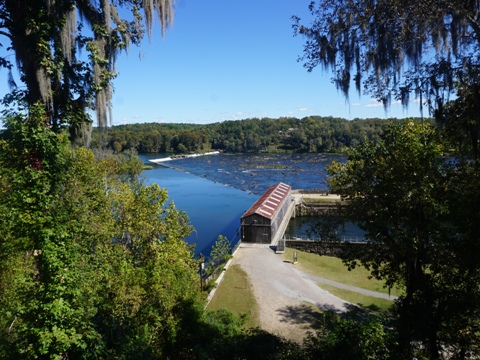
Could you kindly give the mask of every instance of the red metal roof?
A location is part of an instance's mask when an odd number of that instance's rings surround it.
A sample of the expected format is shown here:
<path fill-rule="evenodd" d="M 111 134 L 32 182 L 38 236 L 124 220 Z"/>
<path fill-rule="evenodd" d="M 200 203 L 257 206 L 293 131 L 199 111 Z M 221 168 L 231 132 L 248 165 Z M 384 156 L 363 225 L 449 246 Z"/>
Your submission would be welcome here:
<path fill-rule="evenodd" d="M 272 219 L 275 213 L 278 209 L 283 200 L 286 198 L 292 187 L 283 183 L 280 183 L 275 185 L 270 186 L 264 194 L 243 214 L 242 218 L 249 216 L 255 213 L 259 215 L 267 218 Z"/>

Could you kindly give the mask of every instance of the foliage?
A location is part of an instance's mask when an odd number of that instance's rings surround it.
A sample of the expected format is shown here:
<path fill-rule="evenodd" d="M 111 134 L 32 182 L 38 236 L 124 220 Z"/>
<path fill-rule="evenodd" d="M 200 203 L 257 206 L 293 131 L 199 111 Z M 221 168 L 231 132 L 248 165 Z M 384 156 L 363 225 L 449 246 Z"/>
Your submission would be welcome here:
<path fill-rule="evenodd" d="M 321 359 L 330 360 L 353 359 L 385 359 L 392 358 L 390 348 L 395 341 L 395 335 L 386 331 L 387 325 L 384 319 L 372 316 L 357 309 L 353 309 L 344 316 L 340 316 L 332 312 L 325 312 L 319 322 L 321 327 L 315 334 L 310 334 L 305 340 L 303 345 L 305 353 L 304 359 Z"/>
<path fill-rule="evenodd" d="M 1 142 L 0 175 L 0 223 L 4 231 L 0 244 L 0 352 L 2 358 L 130 358 L 161 358 L 166 348 L 178 340 L 186 307 L 195 305 L 199 300 L 197 277 L 197 262 L 192 256 L 192 250 L 182 239 L 192 231 L 186 215 L 167 203 L 167 192 L 156 185 L 144 186 L 138 179 L 139 170 L 134 156 L 96 160 L 92 152 L 82 148 L 72 151 L 65 136 L 56 134 L 44 124 L 47 120 L 41 106 L 31 109 L 29 118 L 12 118 L 7 121 L 9 138 Z"/>
<path fill-rule="evenodd" d="M 223 236 L 224 235 L 219 235 L 216 242 L 214 244 L 210 253 L 210 257 L 214 263 L 218 264 L 221 263 L 225 263 L 231 256 L 230 251 L 231 253 L 231 246 L 230 242 L 227 237 Z"/>
<path fill-rule="evenodd" d="M 25 90 L 17 87 L 11 70 L 14 68 L 11 53 L 0 58 L 0 66 L 9 69 L 9 85 L 13 90 L 4 100 L 4 105 L 13 106 L 17 105 L 21 109 L 39 102 L 44 105 L 48 115 L 48 121 L 54 131 L 59 131 L 63 126 L 68 125 L 73 139 L 81 138 L 88 143 L 88 135 L 91 121 L 86 109 L 95 109 L 99 126 L 106 126 L 112 91 L 111 81 L 116 77 L 115 62 L 117 55 L 124 50 L 128 50 L 130 43 L 139 44 L 146 30 L 151 37 L 153 17 L 156 11 L 163 34 L 172 21 L 174 0 L 165 1 L 149 0 L 145 1 L 131 0 L 116 1 L 38 0 L 15 1 L 0 0 L 0 34 L 4 40 L 0 44 L 5 45 L 8 52 L 13 52 L 20 75 L 21 82 L 27 86 Z"/>
<path fill-rule="evenodd" d="M 480 119 L 480 108 L 478 84 L 474 82 L 463 81 L 458 83 L 456 89 L 456 98 L 450 101 L 445 105 L 443 113 L 437 115 L 437 120 L 442 130 L 442 133 L 446 141 L 450 143 L 450 148 L 454 153 L 451 154 L 463 158 L 472 158 L 475 163 L 479 162 Z"/>
<path fill-rule="evenodd" d="M 448 161 L 443 157 L 443 148 L 436 131 L 428 125 L 407 121 L 402 124 L 391 124 L 382 137 L 383 141 L 375 144 L 367 141 L 349 152 L 347 164 L 334 163 L 327 169 L 331 176 L 329 183 L 332 190 L 342 195 L 350 204 L 343 208 L 344 216 L 357 220 L 366 231 L 371 244 L 365 254 L 346 253 L 343 258 L 349 267 L 355 267 L 358 262 L 366 267 L 375 278 L 385 280 L 388 286 L 400 285 L 405 288 L 405 296 L 401 296 L 396 309 L 401 348 L 407 351 L 406 356 L 414 350 L 409 347 L 420 342 L 424 346 L 430 358 L 439 358 L 440 347 L 452 348 L 452 353 L 460 354 L 469 351 L 475 351 L 478 333 L 471 330 L 479 325 L 477 321 L 468 320 L 468 315 L 478 310 L 478 265 L 473 264 L 469 252 L 478 253 L 478 206 L 471 206 L 470 201 L 478 201 L 477 178 L 474 164 Z M 459 333 L 469 335 L 462 339 L 455 338 Z M 470 198 L 466 203 L 459 202 L 460 198 L 466 200 L 465 195 Z M 469 188 L 464 185 L 466 181 L 472 184 Z M 459 301 L 464 305 L 458 308 Z M 458 217 L 459 211 L 463 220 Z"/>
<path fill-rule="evenodd" d="M 358 261 L 369 269 L 374 277 L 385 279 L 389 285 L 403 284 L 407 293 L 397 304 L 398 325 L 401 346 L 411 355 L 413 350 L 409 346 L 420 345 L 428 358 L 438 358 L 442 348 L 454 357 L 478 356 L 479 318 L 471 315 L 479 311 L 479 267 L 471 258 L 479 254 L 479 210 L 478 170 L 480 127 L 479 47 L 480 43 L 479 2 L 432 0 L 413 1 L 321 0 L 309 4 L 313 20 L 310 25 L 304 25 L 299 18 L 294 17 L 294 32 L 307 38 L 302 59 L 309 72 L 318 66 L 334 71 L 334 82 L 347 98 L 352 80 L 359 92 L 362 88 L 387 107 L 392 98 L 407 106 L 412 94 L 419 98 L 421 108 L 426 105 L 437 122 L 439 131 L 409 123 L 388 129 L 379 143 L 366 142 L 350 152 L 347 164 L 334 164 L 330 167 L 331 187 L 351 202 L 344 213 L 359 220 L 367 231 L 371 241 L 370 254 L 345 254 L 346 263 L 353 268 Z"/>
<path fill-rule="evenodd" d="M 386 121 L 379 119 L 356 119 L 349 121 L 344 119 L 329 117 L 312 116 L 301 119 L 293 118 L 281 118 L 277 119 L 265 118 L 260 119 L 256 118 L 203 125 L 185 124 L 163 124 L 151 123 L 113 126 L 106 137 L 94 128 L 92 146 L 96 148 L 107 147 L 118 152 L 120 148 L 124 150 L 135 149 L 141 153 L 177 153 L 181 152 L 196 153 L 206 152 L 212 149 L 220 150 L 231 153 L 241 152 L 246 153 L 271 152 L 320 152 L 341 153 L 347 148 L 358 144 L 365 139 L 377 140 Z"/>
<path fill-rule="evenodd" d="M 294 16 L 294 33 L 305 37 L 304 55 L 300 59 L 309 71 L 318 66 L 331 70 L 334 74 L 333 79 L 338 88 L 348 97 L 349 86 L 354 81 L 356 89 L 360 91 L 363 85 L 374 98 L 388 106 L 392 98 L 407 106 L 411 94 L 420 98 L 421 106 L 426 105 L 440 117 L 449 95 L 456 87 L 456 81 L 478 84 L 478 54 L 480 42 L 480 32 L 479 3 L 475 1 L 447 0 L 396 1 L 344 0 L 320 0 L 310 2 L 309 8 L 312 18 L 310 25 L 303 24 L 300 18 Z"/>
<path fill-rule="evenodd" d="M 423 118 L 423 108 L 427 107 L 457 155 L 470 157 L 477 163 L 479 159 L 480 120 L 480 74 L 479 70 L 480 32 L 480 5 L 479 1 L 443 0 L 400 1 L 392 0 L 381 1 L 359 0 L 320 0 L 310 2 L 309 9 L 313 19 L 308 26 L 294 15 L 294 34 L 306 37 L 303 56 L 299 59 L 310 72 L 318 66 L 333 72 L 333 81 L 347 99 L 352 81 L 358 92 L 362 90 L 388 107 L 392 99 L 406 106 L 411 102 L 412 95 L 419 99 L 420 109 Z"/>

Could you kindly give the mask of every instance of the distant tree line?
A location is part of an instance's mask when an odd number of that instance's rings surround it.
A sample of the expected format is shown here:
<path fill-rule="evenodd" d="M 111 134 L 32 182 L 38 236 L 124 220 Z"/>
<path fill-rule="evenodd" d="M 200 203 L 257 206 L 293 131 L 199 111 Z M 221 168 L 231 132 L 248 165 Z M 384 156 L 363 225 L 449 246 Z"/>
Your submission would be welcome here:
<path fill-rule="evenodd" d="M 300 152 L 341 153 L 347 148 L 354 146 L 366 139 L 373 141 L 378 140 L 386 121 L 378 118 L 349 120 L 333 117 L 310 116 L 300 119 L 291 117 L 284 117 L 276 119 L 268 118 L 252 118 L 244 120 L 230 121 L 202 125 L 196 124 L 176 124 L 150 123 L 113 126 L 106 131 L 95 129 L 93 133 L 92 147 L 109 148 L 117 152 L 134 149 L 141 153 L 192 153 L 209 151 L 214 149 L 232 153 L 288 152 Z"/>

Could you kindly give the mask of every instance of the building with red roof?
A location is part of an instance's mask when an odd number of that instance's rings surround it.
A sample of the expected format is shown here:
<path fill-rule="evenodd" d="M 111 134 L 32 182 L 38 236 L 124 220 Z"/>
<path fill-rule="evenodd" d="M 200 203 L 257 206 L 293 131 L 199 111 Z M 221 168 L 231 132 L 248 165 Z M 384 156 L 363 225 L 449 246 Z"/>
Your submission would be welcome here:
<path fill-rule="evenodd" d="M 286 226 L 285 224 L 286 216 L 290 217 L 290 214 L 287 214 L 291 205 L 291 187 L 283 183 L 279 183 L 268 188 L 266 192 L 245 212 L 241 218 L 242 242 L 258 243 L 267 244 L 272 244 L 278 236 L 280 231 L 284 231 Z"/>

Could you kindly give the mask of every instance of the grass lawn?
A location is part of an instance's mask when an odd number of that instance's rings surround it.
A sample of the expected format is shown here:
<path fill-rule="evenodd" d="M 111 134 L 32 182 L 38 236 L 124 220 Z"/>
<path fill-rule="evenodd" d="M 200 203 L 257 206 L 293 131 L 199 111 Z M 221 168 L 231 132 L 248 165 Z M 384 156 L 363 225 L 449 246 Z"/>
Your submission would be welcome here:
<path fill-rule="evenodd" d="M 328 284 L 319 283 L 318 285 L 323 289 L 329 292 L 334 295 L 339 297 L 349 302 L 360 306 L 366 308 L 375 313 L 380 312 L 386 312 L 393 304 L 393 302 L 388 300 L 369 296 L 352 291 L 347 290 L 338 288 Z"/>
<path fill-rule="evenodd" d="M 208 306 L 206 310 L 226 309 L 238 315 L 249 314 L 245 327 L 259 327 L 259 311 L 250 280 L 238 264 L 229 267 Z M 369 272 L 360 267 L 349 272 L 340 259 L 297 251 L 298 261 L 297 265 L 301 270 L 313 275 L 373 291 L 388 293 L 388 289 L 384 288 L 382 282 L 372 279 L 368 279 Z M 325 284 L 318 284 L 325 290 L 347 301 L 369 309 L 375 312 L 382 312 L 387 310 L 394 302 L 373 297 Z M 292 262 L 294 249 L 287 248 L 283 258 Z M 392 289 L 390 293 L 397 296 L 401 294 L 400 289 Z"/>
<path fill-rule="evenodd" d="M 214 310 L 223 308 L 228 310 L 237 315 L 246 314 L 250 314 L 245 325 L 246 328 L 259 326 L 259 313 L 257 304 L 254 296 L 251 282 L 246 273 L 241 268 L 238 264 L 229 267 L 226 272 L 207 308 L 207 310 Z"/>
<path fill-rule="evenodd" d="M 340 259 L 332 257 L 324 256 L 297 251 L 298 259 L 297 266 L 307 273 L 320 277 L 369 290 L 388 294 L 388 289 L 384 287 L 384 283 L 374 279 L 369 279 L 369 272 L 362 267 L 358 267 L 350 272 Z M 328 290 L 322 283 L 322 288 L 346 300 L 356 304 L 360 303 L 366 306 L 373 304 L 382 309 L 381 303 L 389 304 L 389 300 L 382 300 L 359 294 L 354 297 L 360 299 L 356 301 L 349 300 L 347 297 L 352 298 L 352 294 L 349 295 L 344 293 L 347 290 L 343 290 L 330 286 Z M 294 249 L 288 248 L 283 256 L 287 260 L 292 260 Z M 403 292 L 399 289 L 395 288 L 390 290 L 390 294 L 398 296 Z M 346 292 L 356 294 L 350 290 Z M 360 298 L 365 297 L 369 299 Z"/>

